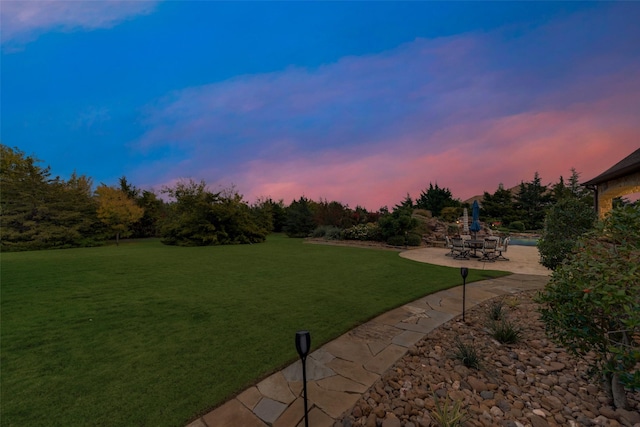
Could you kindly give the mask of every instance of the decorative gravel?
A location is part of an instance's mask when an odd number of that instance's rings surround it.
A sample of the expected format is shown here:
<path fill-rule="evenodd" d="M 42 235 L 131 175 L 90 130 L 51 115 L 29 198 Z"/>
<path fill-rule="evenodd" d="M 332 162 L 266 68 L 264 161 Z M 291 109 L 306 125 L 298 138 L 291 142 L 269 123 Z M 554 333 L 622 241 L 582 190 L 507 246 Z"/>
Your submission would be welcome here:
<path fill-rule="evenodd" d="M 615 409 L 600 384 L 588 375 L 588 363 L 572 357 L 563 349 L 546 338 L 533 297 L 536 292 L 525 292 L 503 298 L 505 317 L 521 328 L 521 339 L 515 344 L 500 344 L 490 335 L 488 314 L 492 301 L 481 304 L 466 312 L 466 324 L 459 316 L 436 329 L 414 347 L 376 382 L 343 417 L 335 422 L 334 427 L 364 426 L 371 427 L 425 427 L 439 425 L 433 420 L 434 398 L 439 399 L 440 403 L 460 401 L 462 409 L 468 416 L 464 426 L 614 426 L 640 427 L 640 392 L 627 392 L 630 410 Z M 475 348 L 481 360 L 479 370 L 465 367 L 455 356 L 456 350 L 454 343 L 456 338 Z"/>

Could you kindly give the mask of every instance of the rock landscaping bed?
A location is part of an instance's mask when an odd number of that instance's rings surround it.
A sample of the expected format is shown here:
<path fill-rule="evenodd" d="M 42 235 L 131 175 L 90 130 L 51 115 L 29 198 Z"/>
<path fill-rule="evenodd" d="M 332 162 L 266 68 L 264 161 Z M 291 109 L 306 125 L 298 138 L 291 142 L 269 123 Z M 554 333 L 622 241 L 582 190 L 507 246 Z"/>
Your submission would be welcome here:
<path fill-rule="evenodd" d="M 534 427 L 555 426 L 621 426 L 640 427 L 640 392 L 628 392 L 629 410 L 615 409 L 599 383 L 589 376 L 587 363 L 571 357 L 565 350 L 547 339 L 533 299 L 535 292 L 525 292 L 503 297 L 481 304 L 466 312 L 466 323 L 462 322 L 461 316 L 444 324 L 430 333 L 428 337 L 409 349 L 408 353 L 383 375 L 342 418 L 335 422 L 334 427 L 364 426 L 369 427 L 422 427 L 437 426 L 438 408 L 465 416 L 464 426 L 530 426 Z M 502 344 L 495 339 L 491 329 L 490 315 L 504 318 L 520 338 L 513 344 Z M 478 358 L 478 369 L 466 366 L 461 359 L 466 356 L 467 365 L 472 365 L 469 354 Z"/>

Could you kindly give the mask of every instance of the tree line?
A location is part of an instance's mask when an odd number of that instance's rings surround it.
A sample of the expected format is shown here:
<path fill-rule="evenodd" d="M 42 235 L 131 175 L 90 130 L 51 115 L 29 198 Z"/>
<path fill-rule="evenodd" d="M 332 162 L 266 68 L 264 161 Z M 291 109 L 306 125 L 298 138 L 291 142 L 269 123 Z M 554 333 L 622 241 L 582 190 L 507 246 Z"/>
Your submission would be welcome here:
<path fill-rule="evenodd" d="M 453 196 L 448 188 L 431 183 L 414 199 L 409 195 L 390 209 L 386 206 L 372 212 L 360 206 L 352 208 L 337 201 L 320 200 L 314 201 L 302 196 L 285 206 L 284 201 L 263 197 L 250 204 L 233 187 L 213 193 L 204 181 L 185 180 L 156 192 L 138 188 L 122 176 L 117 185 L 109 186 L 101 182 L 96 188 L 90 177 L 74 173 L 66 180 L 52 174 L 49 166 L 42 166 L 39 159 L 16 148 L 1 145 L 0 181 L 1 187 L 0 246 L 2 250 L 25 250 L 78 247 L 99 245 L 110 239 L 157 237 L 165 244 L 181 246 L 260 243 L 272 232 L 284 232 L 291 237 L 318 237 L 382 241 L 396 245 L 419 245 L 425 231 L 425 218 L 434 217 L 453 224 L 462 214 L 463 208 L 469 206 Z M 517 230 L 542 230 L 546 212 L 569 194 L 586 206 L 592 206 L 591 192 L 579 185 L 579 174 L 573 169 L 567 185 L 562 178 L 553 186 L 543 186 L 537 172 L 531 182 L 522 182 L 517 192 L 506 190 L 502 185 L 492 194 L 485 192 L 481 202 L 481 219 Z"/>

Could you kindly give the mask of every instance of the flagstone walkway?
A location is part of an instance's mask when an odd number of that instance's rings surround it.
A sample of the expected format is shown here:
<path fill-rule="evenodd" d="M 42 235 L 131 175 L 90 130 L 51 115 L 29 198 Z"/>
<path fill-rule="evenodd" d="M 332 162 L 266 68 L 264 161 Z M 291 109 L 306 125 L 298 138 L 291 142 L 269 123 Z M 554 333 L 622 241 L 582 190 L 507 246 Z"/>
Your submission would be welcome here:
<path fill-rule="evenodd" d="M 309 418 L 309 425 L 315 427 L 332 427 L 335 420 L 345 411 L 351 408 L 362 394 L 389 368 L 406 353 L 411 346 L 427 336 L 430 331 L 462 313 L 462 285 L 424 297 L 386 313 L 364 324 L 326 344 L 309 355 L 307 359 L 307 383 Z M 304 427 L 302 364 L 298 361 L 244 391 L 236 397 L 191 423 L 186 427 Z M 467 309 L 482 302 L 497 296 L 544 287 L 550 277 L 545 275 L 525 274 L 514 274 L 509 276 L 467 284 L 465 297 Z"/>

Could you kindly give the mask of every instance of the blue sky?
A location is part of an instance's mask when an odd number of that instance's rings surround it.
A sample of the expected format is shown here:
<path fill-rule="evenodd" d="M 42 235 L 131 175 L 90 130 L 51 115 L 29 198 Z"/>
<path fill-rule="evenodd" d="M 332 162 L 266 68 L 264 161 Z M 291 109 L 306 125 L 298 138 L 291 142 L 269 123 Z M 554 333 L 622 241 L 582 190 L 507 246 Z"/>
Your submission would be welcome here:
<path fill-rule="evenodd" d="M 66 177 L 73 171 L 93 177 L 96 183 L 115 184 L 123 174 L 138 187 L 159 189 L 184 178 L 205 179 L 214 189 L 233 185 L 250 202 L 263 195 L 288 202 L 302 195 L 376 209 L 399 202 L 408 193 L 415 197 L 432 182 L 449 188 L 460 199 L 531 180 L 537 170 L 546 184 L 576 168 L 586 181 L 640 147 L 640 3 L 552 2 L 253 2 L 3 1 L 0 6 L 2 30 L 1 141 L 42 159 L 56 175 Z"/>

